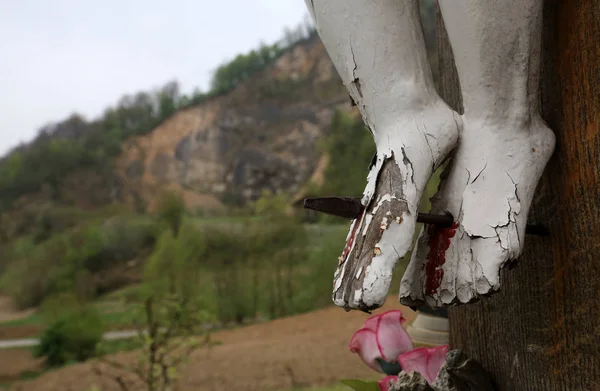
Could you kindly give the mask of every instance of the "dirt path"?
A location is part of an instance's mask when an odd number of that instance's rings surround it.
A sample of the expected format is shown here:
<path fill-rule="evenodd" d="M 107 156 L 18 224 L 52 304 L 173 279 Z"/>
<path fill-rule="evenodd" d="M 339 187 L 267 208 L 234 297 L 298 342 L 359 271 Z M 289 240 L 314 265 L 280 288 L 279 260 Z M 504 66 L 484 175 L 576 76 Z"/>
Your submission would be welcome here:
<path fill-rule="evenodd" d="M 212 348 L 198 351 L 191 356 L 189 365 L 182 375 L 181 391 L 243 390 L 248 391 L 280 391 L 300 387 L 331 384 L 343 378 L 378 378 L 377 374 L 364 365 L 356 355 L 350 353 L 347 346 L 350 338 L 366 318 L 366 314 L 354 311 L 347 313 L 336 306 L 322 310 L 257 325 L 214 333 L 212 339 L 223 343 Z M 100 386 L 102 391 L 121 391 L 116 383 L 100 377 L 93 372 L 93 363 L 87 362 L 47 373 L 32 381 L 15 383 L 11 390 L 22 391 L 88 391 L 93 384 Z M 415 315 L 411 310 L 397 304 L 397 297 L 389 297 L 384 309 L 401 308 L 409 320 Z M 143 387 L 130 376 L 124 376 L 131 390 L 142 391 Z M 10 351 L 0 352 L 0 368 L 4 367 L 5 360 L 11 360 Z M 128 361 L 135 359 L 135 353 L 120 354 L 116 359 Z M 119 375 L 116 371 L 102 367 L 108 373 Z"/>

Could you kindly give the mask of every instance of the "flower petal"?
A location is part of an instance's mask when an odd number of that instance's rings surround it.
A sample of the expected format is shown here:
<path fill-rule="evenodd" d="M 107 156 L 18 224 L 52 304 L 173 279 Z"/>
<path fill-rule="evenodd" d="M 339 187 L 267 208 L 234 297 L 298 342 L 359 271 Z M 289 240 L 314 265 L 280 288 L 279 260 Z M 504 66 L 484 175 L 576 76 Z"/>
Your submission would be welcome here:
<path fill-rule="evenodd" d="M 403 354 L 399 356 L 398 361 L 399 361 L 403 371 L 407 373 L 416 372 L 420 373 L 422 376 L 427 378 L 427 373 L 426 369 L 427 365 L 427 359 L 428 355 L 427 348 L 418 348 Z"/>
<path fill-rule="evenodd" d="M 377 341 L 381 351 L 382 357 L 385 361 L 391 362 L 395 362 L 398 356 L 413 349 L 414 347 L 410 337 L 403 326 L 403 317 L 401 311 L 393 310 L 380 315 L 377 331 Z"/>
<path fill-rule="evenodd" d="M 378 314 L 373 316 L 372 316 L 367 319 L 361 328 L 370 330 L 376 333 L 380 318 L 383 314 Z"/>
<path fill-rule="evenodd" d="M 441 368 L 445 361 L 446 355 L 448 351 L 448 345 L 443 345 L 432 348 L 418 348 L 406 353 L 400 355 L 398 359 L 404 372 L 409 373 L 415 371 L 421 374 L 431 386 L 435 381 Z"/>
<path fill-rule="evenodd" d="M 403 316 L 402 312 L 399 310 L 390 310 L 379 314 L 377 314 L 372 316 L 367 319 L 361 328 L 365 328 L 369 329 L 373 331 L 376 331 L 381 317 L 385 316 L 389 316 L 391 314 L 397 314 L 401 320 L 401 324 L 405 324 L 406 320 Z"/>
<path fill-rule="evenodd" d="M 381 353 L 378 346 L 375 332 L 369 329 L 362 328 L 354 334 L 349 344 L 349 348 L 352 353 L 357 353 L 364 362 L 370 367 L 378 372 L 382 372 L 382 368 L 376 360 L 382 358 Z"/>
<path fill-rule="evenodd" d="M 427 364 L 427 368 L 429 375 L 432 379 L 431 385 L 437 378 L 442 367 L 446 360 L 446 356 L 449 349 L 449 345 L 443 345 L 429 349 L 429 356 Z"/>
<path fill-rule="evenodd" d="M 397 381 L 398 377 L 399 376 L 391 375 L 389 376 L 387 376 L 382 379 L 378 381 L 378 385 L 381 391 L 388 391 L 391 385 L 390 386 L 390 381 Z"/>

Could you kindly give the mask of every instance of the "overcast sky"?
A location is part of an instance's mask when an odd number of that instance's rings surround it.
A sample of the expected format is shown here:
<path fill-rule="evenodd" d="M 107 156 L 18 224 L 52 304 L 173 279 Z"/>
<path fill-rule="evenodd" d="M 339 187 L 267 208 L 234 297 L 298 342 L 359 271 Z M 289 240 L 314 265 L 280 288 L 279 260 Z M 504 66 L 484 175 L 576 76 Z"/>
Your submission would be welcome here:
<path fill-rule="evenodd" d="M 222 63 L 257 46 L 261 40 L 270 44 L 282 38 L 284 26 L 293 27 L 302 21 L 306 13 L 304 0 L 98 0 L 0 0 L 0 156 L 19 143 L 32 139 L 43 124 L 63 119 L 75 111 L 90 119 L 100 115 L 107 106 L 112 105 L 123 95 L 160 86 L 170 80 L 177 79 L 183 92 L 188 93 L 196 87 L 206 90 L 213 70 Z"/>

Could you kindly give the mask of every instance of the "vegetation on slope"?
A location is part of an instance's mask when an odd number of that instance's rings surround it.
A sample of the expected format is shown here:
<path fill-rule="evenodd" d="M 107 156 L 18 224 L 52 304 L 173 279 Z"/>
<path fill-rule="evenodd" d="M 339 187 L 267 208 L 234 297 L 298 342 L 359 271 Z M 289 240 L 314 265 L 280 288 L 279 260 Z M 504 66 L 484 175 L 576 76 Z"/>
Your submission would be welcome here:
<path fill-rule="evenodd" d="M 93 213 L 66 207 L 34 205 L 24 227 L 18 227 L 5 237 L 0 237 L 0 289 L 14 297 L 21 307 L 37 305 L 47 297 L 65 290 L 86 287 L 90 296 L 102 294 L 133 282 L 124 264 L 141 264 L 163 246 L 183 246 L 188 244 L 170 243 L 164 236 L 163 218 L 125 213 L 119 208 L 106 208 Z M 180 95 L 177 83 L 170 83 L 152 92 L 126 96 L 113 108 L 109 108 L 101 118 L 89 122 L 75 114 L 61 123 L 45 127 L 30 145 L 19 147 L 0 162 L 0 210 L 22 195 L 36 190 L 44 184 L 55 189 L 64 175 L 71 170 L 83 167 L 93 167 L 96 172 L 110 171 L 112 159 L 120 150 L 120 145 L 125 138 L 150 131 L 162 120 L 181 108 L 227 91 L 258 72 L 288 49 L 315 36 L 313 28 L 303 26 L 288 32 L 282 42 L 272 45 L 264 45 L 217 68 L 212 81 L 210 93 L 196 93 L 190 97 Z M 354 119 L 339 111 L 334 115 L 330 130 L 321 142 L 321 150 L 330 157 L 323 186 L 312 186 L 312 195 L 360 195 L 364 187 L 369 165 L 375 151 L 372 137 L 359 118 Z M 277 231 L 272 232 L 264 225 L 251 226 L 249 221 L 244 223 L 245 238 L 225 229 L 231 240 L 221 245 L 233 251 L 221 261 L 208 261 L 224 268 L 237 262 L 247 262 L 264 249 L 244 247 L 244 241 L 257 242 L 259 234 L 271 239 L 261 239 L 264 246 L 269 247 L 269 240 L 277 241 Z M 206 236 L 207 240 L 221 241 L 218 230 L 199 232 L 192 230 L 193 236 Z M 425 5 L 422 9 L 430 22 L 425 24 L 426 36 L 430 37 L 432 22 L 431 7 Z M 298 309 L 301 305 L 287 303 L 285 310 L 269 310 L 272 315 Z M 326 255 L 336 258 L 337 248 Z M 268 203 L 262 212 L 254 213 L 261 215 L 272 206 Z M 122 268 L 113 276 L 109 271 L 115 268 Z M 181 217 L 180 211 L 167 211 Z M 333 247 L 343 242 L 331 241 Z M 272 300 L 282 303 L 285 297 Z M 224 276 L 223 281 L 236 280 Z"/>
<path fill-rule="evenodd" d="M 89 122 L 79 115 L 75 114 L 62 121 L 44 126 L 31 144 L 19 146 L 0 161 L 0 210 L 5 208 L 22 195 L 37 191 L 44 185 L 48 185 L 55 194 L 60 181 L 72 170 L 83 168 L 92 168 L 98 172 L 110 172 L 112 168 L 113 158 L 121 152 L 121 142 L 130 137 L 144 134 L 154 129 L 157 125 L 180 109 L 200 103 L 212 97 L 228 92 L 263 69 L 284 53 L 315 36 L 314 30 L 309 25 L 302 25 L 293 30 L 287 30 L 284 39 L 272 45 L 262 45 L 256 50 L 252 50 L 246 54 L 240 54 L 231 61 L 218 67 L 213 76 L 210 92 L 204 93 L 197 90 L 190 96 L 180 94 L 178 83 L 173 81 L 162 87 L 149 92 L 140 92 L 122 97 L 114 107 L 107 108 L 102 116 Z"/>
<path fill-rule="evenodd" d="M 323 186 L 313 190 L 322 195 L 361 196 L 365 185 L 370 163 L 376 152 L 375 144 L 371 134 L 360 117 L 354 118 L 338 109 L 333 117 L 329 134 L 322 140 L 321 148 L 329 157 L 329 162 L 324 174 Z"/>
<path fill-rule="evenodd" d="M 240 83 L 251 78 L 283 54 L 299 44 L 314 38 L 317 34 L 309 22 L 292 29 L 286 29 L 282 40 L 272 45 L 261 44 L 257 49 L 239 55 L 216 69 L 208 92 L 195 91 L 189 96 L 181 94 L 177 82 L 172 81 L 157 89 L 123 96 L 115 106 L 107 108 L 102 116 L 90 121 L 75 113 L 65 120 L 43 126 L 34 141 L 16 148 L 0 161 L 0 211 L 11 205 L 13 201 L 26 194 L 38 191 L 45 184 L 55 195 L 60 181 L 68 173 L 76 169 L 90 168 L 99 173 L 111 172 L 114 157 L 120 153 L 122 142 L 130 137 L 147 133 L 178 110 L 230 91 Z M 434 68 L 436 61 L 432 48 L 435 29 L 434 0 L 422 0 L 420 4 L 425 36 Z M 291 91 L 298 90 L 298 85 L 282 86 L 273 81 L 274 85 L 266 85 L 264 93 L 273 93 L 272 89 Z"/>
<path fill-rule="evenodd" d="M 325 224 L 344 220 L 325 217 L 316 225 L 300 224 L 297 218 L 285 217 L 284 211 L 289 199 L 286 195 L 265 193 L 241 218 L 222 220 L 201 219 L 187 214 L 180 199 L 172 194 L 165 197 L 156 215 L 136 215 L 114 207 L 91 212 L 53 205 L 46 208 L 35 208 L 30 225 L 0 245 L 0 292 L 11 295 L 21 308 L 62 301 L 65 294 L 73 295 L 86 304 L 98 299 L 122 301 L 121 309 L 131 315 L 129 309 L 142 304 L 148 290 L 139 281 L 161 284 L 161 289 L 193 286 L 196 304 L 220 324 L 237 324 L 313 310 L 331 303 L 331 279 L 347 230 L 346 224 Z M 59 124 L 46 127 L 31 145 L 18 148 L 0 162 L 0 210 L 22 195 L 35 191 L 44 183 L 55 190 L 64 174 L 74 169 L 89 168 L 102 172 L 110 172 L 112 159 L 120 152 L 121 143 L 128 137 L 146 133 L 177 110 L 226 92 L 262 69 L 292 46 L 314 36 L 314 30 L 298 29 L 279 44 L 261 47 L 217 68 L 208 94 L 197 92 L 188 97 L 180 94 L 176 83 L 170 83 L 155 91 L 124 97 L 115 108 L 107 109 L 102 118 L 89 122 L 75 114 Z M 340 111 L 334 115 L 330 129 L 320 142 L 321 151 L 330 157 L 322 186 L 311 185 L 311 195 L 338 195 L 359 196 L 363 191 L 370 162 L 375 152 L 374 140 L 362 120 Z M 82 340 L 85 351 L 81 359 L 97 353 L 88 342 L 97 341 L 99 333 L 80 336 L 77 330 L 65 328 L 65 319 L 75 315 L 70 311 L 54 323 L 38 320 L 49 327 L 44 335 L 59 336 L 48 340 L 49 351 L 39 351 L 43 355 L 54 351 L 56 340 L 71 348 L 61 335 L 68 334 Z M 274 81 L 261 85 L 262 93 L 312 88 L 307 85 L 292 85 L 290 81 Z M 136 319 L 99 312 L 104 325 L 133 326 Z M 435 179 L 426 193 L 431 194 L 436 185 Z M 99 325 L 92 310 L 91 324 Z M 56 363 L 62 363 L 70 358 L 61 356 Z M 82 319 L 80 330 L 87 330 Z M 285 99 L 295 99 L 291 92 Z M 395 279 L 401 275 L 401 265 Z"/>
<path fill-rule="evenodd" d="M 66 292 L 74 292 L 79 296 L 89 299 L 137 282 L 147 259 L 154 263 L 163 258 L 167 263 L 188 261 L 190 269 L 204 267 L 208 277 L 202 283 L 213 307 L 223 321 L 242 321 L 249 317 L 264 316 L 273 317 L 310 309 L 316 305 L 328 303 L 331 277 L 335 260 L 345 234 L 345 227 L 315 227 L 319 232 L 309 232 L 293 218 L 283 216 L 290 197 L 267 192 L 246 211 L 246 216 L 233 220 L 203 220 L 187 214 L 179 196 L 167 192 L 154 216 L 134 214 L 116 206 L 105 208 L 92 213 L 67 207 L 47 206 L 32 216 L 30 225 L 13 240 L 0 246 L 3 256 L 0 262 L 0 291 L 13 297 L 19 307 L 37 306 L 49 297 Z M 330 133 L 322 140 L 322 149 L 334 158 L 326 171 L 325 192 L 355 195 L 361 192 L 374 148 L 372 138 L 359 118 L 353 119 L 342 112 L 337 112 L 332 121 Z"/>

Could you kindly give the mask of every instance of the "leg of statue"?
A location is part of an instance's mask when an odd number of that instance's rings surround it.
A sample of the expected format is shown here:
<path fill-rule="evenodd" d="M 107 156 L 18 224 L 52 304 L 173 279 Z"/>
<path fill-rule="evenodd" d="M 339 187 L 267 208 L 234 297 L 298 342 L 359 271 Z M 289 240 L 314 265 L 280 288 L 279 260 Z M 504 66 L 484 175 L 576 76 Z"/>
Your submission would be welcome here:
<path fill-rule="evenodd" d="M 438 167 L 455 147 L 459 136 L 460 118 L 444 103 L 435 90 L 423 35 L 417 0 L 305 0 L 319 34 L 336 68 L 374 138 L 377 148 L 377 156 L 370 169 L 362 201 L 364 212 L 352 222 L 345 247 L 334 276 L 333 303 L 348 309 L 370 310 L 383 305 L 389 289 L 393 270 L 399 259 L 405 255 L 412 245 L 419 201 L 432 172 Z"/>
<path fill-rule="evenodd" d="M 463 126 L 460 142 L 432 204 L 434 213 L 452 213 L 456 224 L 449 230 L 428 226 L 423 231 L 401 284 L 400 298 L 403 303 L 413 305 L 425 302 L 433 307 L 469 302 L 500 289 L 499 273 L 502 266 L 518 257 L 523 247 L 529 208 L 539 179 L 554 149 L 554 134 L 546 126 L 540 116 L 538 91 L 541 35 L 542 0 L 439 0 L 457 66 L 465 111 L 461 119 Z"/>

